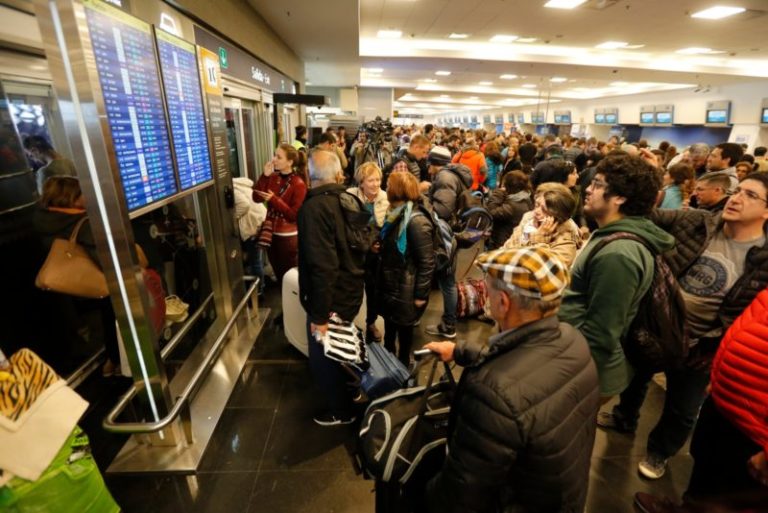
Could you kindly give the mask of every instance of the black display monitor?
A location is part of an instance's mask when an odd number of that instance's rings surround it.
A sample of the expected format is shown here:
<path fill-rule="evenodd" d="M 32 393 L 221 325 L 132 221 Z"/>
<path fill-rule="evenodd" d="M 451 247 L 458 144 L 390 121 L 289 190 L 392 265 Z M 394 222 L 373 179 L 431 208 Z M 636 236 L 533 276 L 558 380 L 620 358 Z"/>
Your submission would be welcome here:
<path fill-rule="evenodd" d="M 610 124 L 616 124 L 617 122 L 617 115 L 612 113 L 609 113 L 605 114 L 605 123 Z"/>
<path fill-rule="evenodd" d="M 768 124 L 768 107 L 764 107 L 762 110 L 761 119 L 761 123 L 766 124 Z"/>
<path fill-rule="evenodd" d="M 116 8 L 96 0 L 84 0 L 86 18 L 115 154 L 128 209 L 132 211 L 175 194 L 178 189 L 172 158 L 151 26 L 144 22 Z"/>
<path fill-rule="evenodd" d="M 554 118 L 556 124 L 569 124 L 571 123 L 571 119 L 570 115 L 566 114 L 556 114 Z"/>
<path fill-rule="evenodd" d="M 545 118 L 543 113 L 532 113 L 532 121 L 530 121 L 534 124 L 544 124 L 545 122 Z"/>
<path fill-rule="evenodd" d="M 596 113 L 595 116 L 595 123 L 598 124 L 602 124 L 606 122 L 606 119 L 605 114 L 601 113 Z"/>
<path fill-rule="evenodd" d="M 672 124 L 673 120 L 672 112 L 656 112 L 655 117 L 656 123 L 661 124 Z"/>
<path fill-rule="evenodd" d="M 640 123 L 643 124 L 653 124 L 654 122 L 654 113 L 652 112 L 641 112 L 640 117 Z"/>
<path fill-rule="evenodd" d="M 165 93 L 168 110 L 181 190 L 187 190 L 209 181 L 213 178 L 209 151 L 208 140 L 198 67 L 194 45 L 158 29 L 156 34 Z"/>
<path fill-rule="evenodd" d="M 707 110 L 706 115 L 706 123 L 717 124 L 727 124 L 728 120 L 728 111 L 725 109 L 717 109 L 715 110 Z"/>

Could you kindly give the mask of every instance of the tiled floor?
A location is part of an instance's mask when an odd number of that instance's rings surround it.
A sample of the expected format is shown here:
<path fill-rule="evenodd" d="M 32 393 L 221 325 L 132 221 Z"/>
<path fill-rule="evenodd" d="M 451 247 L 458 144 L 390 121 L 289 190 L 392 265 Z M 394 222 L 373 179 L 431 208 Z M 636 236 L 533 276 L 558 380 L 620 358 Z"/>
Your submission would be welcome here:
<path fill-rule="evenodd" d="M 356 474 L 350 452 L 356 440 L 353 427 L 320 428 L 310 420 L 319 403 L 314 391 L 305 358 L 287 344 L 280 330 L 268 325 L 259 337 L 206 453 L 199 472 L 193 476 L 107 476 L 106 481 L 116 500 L 126 513 L 205 512 L 292 513 L 365 513 L 374 511 L 373 485 Z M 654 383 L 644 409 L 639 431 L 635 437 L 599 431 L 594 450 L 587 512 L 592 513 L 632 513 L 631 496 L 636 491 L 649 491 L 678 497 L 684 489 L 690 470 L 690 457 L 685 454 L 673 458 L 667 475 L 653 484 L 638 478 L 636 466 L 643 453 L 644 442 L 660 410 L 664 391 Z M 98 462 L 104 468 L 119 447 L 120 438 L 93 435 Z M 417 332 L 416 345 L 424 342 L 423 327 L 438 320 L 442 303 L 439 292 L 434 292 L 431 304 Z M 492 327 L 475 320 L 459 325 L 459 337 L 487 337 Z M 280 311 L 276 288 L 271 288 L 264 305 L 271 307 L 274 316 Z M 86 422 L 90 432 L 97 428 L 97 422 Z"/>

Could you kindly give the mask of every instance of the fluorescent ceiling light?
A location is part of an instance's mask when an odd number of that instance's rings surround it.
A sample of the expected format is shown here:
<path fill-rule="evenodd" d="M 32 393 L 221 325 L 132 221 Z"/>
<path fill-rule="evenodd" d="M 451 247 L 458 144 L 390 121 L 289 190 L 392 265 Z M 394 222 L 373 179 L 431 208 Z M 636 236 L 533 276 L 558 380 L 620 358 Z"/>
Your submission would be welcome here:
<path fill-rule="evenodd" d="M 402 37 L 402 32 L 398 30 L 380 30 L 376 33 L 378 38 L 391 39 L 396 39 Z"/>
<path fill-rule="evenodd" d="M 441 97 L 439 98 L 450 98 L 450 95 L 445 94 L 443 94 L 439 96 Z"/>
<path fill-rule="evenodd" d="M 676 51 L 677 54 L 695 55 L 718 54 L 725 53 L 724 51 L 713 50 L 709 48 L 699 47 L 691 47 L 682 49 Z"/>
<path fill-rule="evenodd" d="M 437 81 L 436 79 L 428 78 L 427 79 L 423 79 L 420 81 L 427 83 L 437 83 Z"/>
<path fill-rule="evenodd" d="M 494 35 L 490 40 L 490 42 L 497 43 L 509 43 L 518 39 L 518 36 L 512 35 Z"/>
<path fill-rule="evenodd" d="M 469 35 L 464 33 L 451 33 L 449 36 L 450 39 L 465 39 L 469 37 Z"/>
<path fill-rule="evenodd" d="M 526 38 L 519 38 L 514 42 L 519 43 L 532 43 L 538 40 L 537 39 L 537 38 L 528 37 Z"/>
<path fill-rule="evenodd" d="M 476 96 L 472 96 L 467 99 L 471 100 L 476 100 L 480 99 Z"/>
<path fill-rule="evenodd" d="M 572 9 L 586 2 L 586 0 L 550 0 L 543 6 L 549 8 Z"/>
<path fill-rule="evenodd" d="M 691 17 L 695 18 L 710 19 L 715 20 L 724 18 L 745 12 L 747 10 L 743 7 L 721 6 L 715 6 L 692 14 Z"/>
<path fill-rule="evenodd" d="M 525 88 L 535 88 L 538 86 L 535 84 L 523 84 L 522 87 Z"/>
<path fill-rule="evenodd" d="M 507 80 L 517 79 L 517 75 L 511 74 L 504 74 L 499 76 L 499 78 Z"/>
<path fill-rule="evenodd" d="M 451 72 L 449 71 L 436 71 L 435 74 L 439 76 L 447 76 L 451 75 Z"/>
<path fill-rule="evenodd" d="M 493 84 L 493 82 L 489 81 L 480 81 L 478 84 L 482 86 L 492 86 Z"/>
<path fill-rule="evenodd" d="M 609 49 L 607 50 L 615 49 L 624 48 L 628 46 L 628 42 L 608 41 L 595 46 L 599 49 Z"/>
<path fill-rule="evenodd" d="M 312 83 L 308 81 L 306 82 L 305 83 L 306 86 L 311 86 L 312 84 Z"/>
<path fill-rule="evenodd" d="M 568 79 L 564 77 L 552 77 L 550 80 L 550 82 L 557 83 L 567 82 Z"/>
<path fill-rule="evenodd" d="M 623 87 L 628 86 L 631 84 L 628 82 L 620 81 L 610 82 L 610 86 L 615 87 Z"/>
<path fill-rule="evenodd" d="M 368 73 L 382 73 L 384 70 L 381 68 L 368 68 L 366 69 Z"/>

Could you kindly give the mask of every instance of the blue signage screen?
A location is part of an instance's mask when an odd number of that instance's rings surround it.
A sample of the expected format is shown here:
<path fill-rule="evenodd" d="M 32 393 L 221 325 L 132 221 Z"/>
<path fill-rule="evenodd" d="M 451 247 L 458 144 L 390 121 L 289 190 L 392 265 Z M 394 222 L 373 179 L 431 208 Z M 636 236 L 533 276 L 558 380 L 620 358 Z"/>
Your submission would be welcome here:
<path fill-rule="evenodd" d="M 596 113 L 595 116 L 595 123 L 598 124 L 605 123 L 605 114 L 600 113 Z"/>
<path fill-rule="evenodd" d="M 654 113 L 652 112 L 641 112 L 640 117 L 640 123 L 645 124 L 650 124 L 654 123 Z"/>
<path fill-rule="evenodd" d="M 172 160 L 168 132 L 154 50 L 154 44 L 150 25 L 98 0 L 84 0 L 85 11 L 108 121 L 128 209 L 134 210 L 172 195 L 178 191 Z"/>
<path fill-rule="evenodd" d="M 708 110 L 706 116 L 706 123 L 727 123 L 728 114 L 726 110 Z"/>
<path fill-rule="evenodd" d="M 763 108 L 762 113 L 761 119 L 761 123 L 768 124 L 768 108 Z"/>
<path fill-rule="evenodd" d="M 156 31 L 161 68 L 178 171 L 181 190 L 186 190 L 212 179 L 212 173 L 205 118 L 195 49 L 192 44 L 159 30 Z"/>
<path fill-rule="evenodd" d="M 656 122 L 660 124 L 671 124 L 672 122 L 672 113 L 670 112 L 657 112 L 656 115 Z"/>
<path fill-rule="evenodd" d="M 605 114 L 605 123 L 608 123 L 613 124 L 617 123 L 617 115 L 615 114 Z"/>

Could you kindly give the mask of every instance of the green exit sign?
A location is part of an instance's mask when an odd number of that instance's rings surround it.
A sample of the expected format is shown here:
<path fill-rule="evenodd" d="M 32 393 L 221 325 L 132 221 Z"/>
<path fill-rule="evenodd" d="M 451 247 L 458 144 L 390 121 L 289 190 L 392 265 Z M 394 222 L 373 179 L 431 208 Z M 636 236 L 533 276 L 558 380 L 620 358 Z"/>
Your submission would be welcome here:
<path fill-rule="evenodd" d="M 218 53 L 219 55 L 220 64 L 221 68 L 226 69 L 228 68 L 228 64 L 229 64 L 227 51 L 224 47 L 219 47 Z"/>

